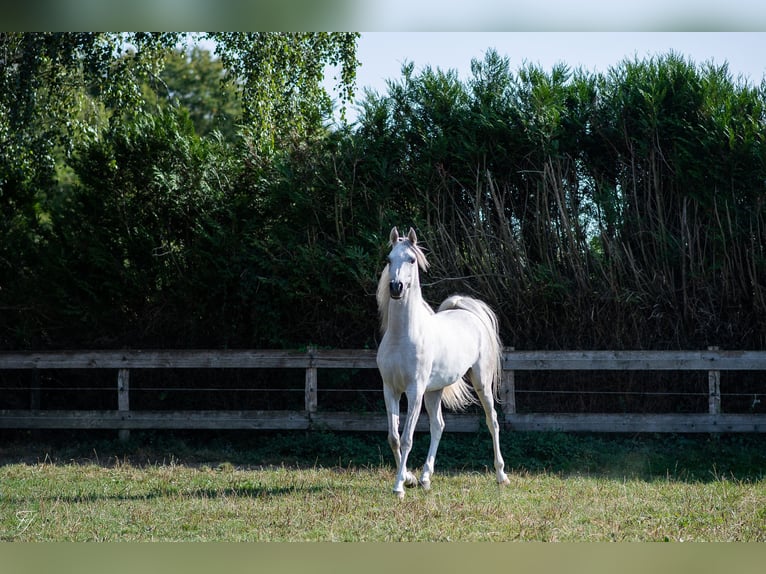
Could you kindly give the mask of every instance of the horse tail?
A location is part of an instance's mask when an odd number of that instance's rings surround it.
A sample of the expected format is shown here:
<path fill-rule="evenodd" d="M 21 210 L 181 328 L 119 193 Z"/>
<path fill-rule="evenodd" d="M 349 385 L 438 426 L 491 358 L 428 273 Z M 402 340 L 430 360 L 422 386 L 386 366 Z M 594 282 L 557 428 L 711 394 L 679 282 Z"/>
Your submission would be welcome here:
<path fill-rule="evenodd" d="M 471 386 L 466 382 L 465 378 L 460 378 L 454 383 L 444 388 L 442 394 L 442 404 L 451 411 L 464 411 L 468 406 L 479 403 L 475 396 L 471 391 Z"/>
<path fill-rule="evenodd" d="M 482 354 L 486 351 L 485 366 L 487 367 L 493 396 L 499 403 L 499 386 L 502 369 L 502 344 L 499 333 L 499 325 L 497 317 L 493 310 L 484 302 L 471 297 L 459 295 L 452 295 L 443 301 L 439 307 L 437 313 L 446 310 L 463 310 L 469 312 L 478 317 L 485 330 L 485 342 L 482 346 Z M 462 379 L 446 388 L 443 395 L 443 403 L 449 408 L 457 410 L 463 409 L 468 405 L 477 402 L 469 390 L 470 386 Z M 450 406 L 458 401 L 461 406 Z"/>

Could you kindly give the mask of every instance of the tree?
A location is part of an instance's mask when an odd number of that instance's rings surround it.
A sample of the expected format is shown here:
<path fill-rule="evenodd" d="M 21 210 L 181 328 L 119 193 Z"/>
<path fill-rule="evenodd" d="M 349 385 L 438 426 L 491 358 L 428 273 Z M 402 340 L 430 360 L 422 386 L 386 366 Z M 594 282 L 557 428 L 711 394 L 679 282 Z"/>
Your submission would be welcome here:
<path fill-rule="evenodd" d="M 0 184 L 4 189 L 11 180 L 34 181 L 36 186 L 43 186 L 53 178 L 56 159 L 54 151 L 58 145 L 68 150 L 78 136 L 92 128 L 94 117 L 88 110 L 97 99 L 112 111 L 133 109 L 141 99 L 140 80 L 157 73 L 162 51 L 175 43 L 177 34 L 45 33 L 0 33 L 0 155 Z"/>
<path fill-rule="evenodd" d="M 242 113 L 239 94 L 235 85 L 227 80 L 227 72 L 220 59 L 214 57 L 210 51 L 195 45 L 190 48 L 177 48 L 168 53 L 163 60 L 163 68 L 158 77 L 145 90 L 147 113 L 153 113 L 157 107 L 163 108 L 168 105 L 181 107 L 187 110 L 198 135 L 206 136 L 215 131 L 219 132 L 225 140 L 231 142 L 235 140 Z"/>
<path fill-rule="evenodd" d="M 83 133 L 92 133 L 96 106 L 100 103 L 114 116 L 140 109 L 143 102 L 142 86 L 150 80 L 157 84 L 168 51 L 189 40 L 188 35 L 176 33 L 0 33 L 0 187 L 7 199 L 9 186 L 47 187 L 55 180 L 56 148 L 61 145 L 66 151 Z M 320 127 L 331 111 L 332 103 L 322 84 L 326 65 L 340 66 L 339 86 L 342 103 L 352 98 L 357 61 L 355 54 L 357 34 L 351 33 L 210 33 L 206 38 L 216 43 L 216 51 L 232 82 L 239 88 L 244 108 L 244 122 L 252 124 L 255 133 L 273 141 L 277 136 L 305 134 Z M 187 100 L 194 96 L 187 93 L 169 95 Z M 201 64 L 194 70 L 199 78 L 203 68 Z M 176 67 L 171 57 L 171 77 Z"/>
<path fill-rule="evenodd" d="M 324 137 L 323 123 L 331 110 L 330 97 L 321 84 L 326 65 L 340 65 L 342 98 L 348 100 L 354 87 L 356 34 L 210 34 L 206 38 L 217 43 L 218 60 L 200 58 L 190 69 L 204 81 L 204 90 L 192 89 L 173 51 L 195 38 L 184 34 L 112 33 L 0 33 L 0 310 L 0 346 L 34 344 L 66 344 L 67 333 L 76 336 L 77 328 L 59 330 L 56 342 L 42 335 L 50 325 L 68 325 L 67 317 L 90 314 L 88 297 L 104 289 L 97 274 L 90 276 L 62 266 L 67 261 L 80 261 L 82 269 L 103 271 L 114 291 L 101 301 L 101 310 L 119 300 L 125 303 L 115 316 L 136 316 L 141 305 L 153 296 L 151 284 L 131 299 L 124 296 L 145 277 L 156 278 L 165 286 L 171 281 L 156 264 L 161 260 L 177 266 L 176 247 L 187 249 L 203 234 L 198 219 L 217 226 L 211 214 L 230 213 L 227 205 L 208 206 L 193 218 L 178 206 L 201 207 L 200 200 L 228 188 L 225 176 L 214 189 L 203 189 L 204 182 L 194 175 L 200 164 L 206 173 L 229 173 L 229 167 L 250 161 L 240 146 L 220 137 L 197 139 L 207 129 L 205 109 L 226 101 L 226 90 L 238 89 L 245 105 L 238 124 L 245 128 L 245 144 L 261 155 L 270 141 L 271 150 L 284 149 L 275 143 Z M 74 279 L 83 298 L 78 302 L 48 278 L 52 271 L 62 278 Z M 117 217 L 130 199 L 134 226 L 102 229 Z M 165 95 L 185 109 L 169 110 L 154 97 L 146 87 L 165 87 Z M 268 193 L 244 184 L 245 202 Z M 256 173 L 251 180 L 257 187 L 269 187 Z M 222 77 L 217 103 L 213 86 Z M 83 247 L 75 253 L 67 253 L 67 246 Z M 109 177 L 90 178 L 99 172 Z"/>
<path fill-rule="evenodd" d="M 250 124 L 257 139 L 268 144 L 287 137 L 303 136 L 319 129 L 332 112 L 332 100 L 322 85 L 326 66 L 340 66 L 340 78 L 338 85 L 343 106 L 353 98 L 357 63 L 356 56 L 356 43 L 359 33 L 260 33 L 212 33 L 207 36 L 216 43 L 216 52 L 240 88 L 245 124 Z"/>
<path fill-rule="evenodd" d="M 77 142 L 93 136 L 109 117 L 108 111 L 133 110 L 140 99 L 140 81 L 156 72 L 161 52 L 177 39 L 174 34 L 36 33 L 0 33 L 0 298 L 0 306 L 9 314 L 16 312 L 23 316 L 30 304 L 26 299 L 30 285 L 44 281 L 45 271 L 40 265 L 39 256 L 46 243 L 45 234 L 52 221 L 51 211 L 61 204 L 63 199 L 57 186 L 62 172 L 66 172 L 65 160 Z"/>

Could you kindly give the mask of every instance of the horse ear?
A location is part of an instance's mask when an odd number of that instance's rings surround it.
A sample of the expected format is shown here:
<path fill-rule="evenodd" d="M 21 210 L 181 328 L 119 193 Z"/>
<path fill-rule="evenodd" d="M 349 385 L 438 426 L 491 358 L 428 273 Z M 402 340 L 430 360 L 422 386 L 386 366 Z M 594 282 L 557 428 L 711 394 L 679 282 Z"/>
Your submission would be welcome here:
<path fill-rule="evenodd" d="M 414 245 L 417 244 L 417 237 L 415 231 L 411 226 L 408 233 L 408 238 L 410 242 Z"/>
<path fill-rule="evenodd" d="M 390 241 L 392 245 L 393 245 L 397 243 L 399 239 L 399 234 L 398 230 L 396 226 L 394 226 L 391 231 L 390 234 Z"/>

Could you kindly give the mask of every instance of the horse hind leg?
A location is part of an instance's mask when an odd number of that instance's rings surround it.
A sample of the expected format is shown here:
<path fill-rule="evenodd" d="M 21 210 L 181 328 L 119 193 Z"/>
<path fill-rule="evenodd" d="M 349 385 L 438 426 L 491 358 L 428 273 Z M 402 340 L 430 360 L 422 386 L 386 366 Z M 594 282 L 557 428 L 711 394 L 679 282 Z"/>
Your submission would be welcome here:
<path fill-rule="evenodd" d="M 474 367 L 469 373 L 469 376 L 485 412 L 485 420 L 492 437 L 494 454 L 494 466 L 496 474 L 496 478 L 499 485 L 504 486 L 511 484 L 504 470 L 505 463 L 500 450 L 499 429 L 499 425 L 496 410 L 494 404 L 494 396 L 491 384 L 485 384 L 482 380 L 480 370 Z"/>
<path fill-rule="evenodd" d="M 441 402 L 443 390 L 427 392 L 424 397 L 424 401 L 430 424 L 430 446 L 420 479 L 420 484 L 425 490 L 429 490 L 431 485 L 431 477 L 434 471 L 435 461 L 436 454 L 445 425 L 442 413 Z"/>

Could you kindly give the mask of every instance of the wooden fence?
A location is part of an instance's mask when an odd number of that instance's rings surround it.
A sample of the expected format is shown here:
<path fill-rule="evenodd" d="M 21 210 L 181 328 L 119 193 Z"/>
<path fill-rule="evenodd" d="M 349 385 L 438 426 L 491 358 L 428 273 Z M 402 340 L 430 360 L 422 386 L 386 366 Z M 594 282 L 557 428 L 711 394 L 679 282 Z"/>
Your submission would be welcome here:
<path fill-rule="evenodd" d="M 385 413 L 328 412 L 320 408 L 317 370 L 322 369 L 376 369 L 375 352 L 368 350 L 321 350 L 310 348 L 305 351 L 230 350 L 226 351 L 76 351 L 54 352 L 0 352 L 0 370 L 107 369 L 116 371 L 117 410 L 44 410 L 32 393 L 30 409 L 0 409 L 0 428 L 53 429 L 119 429 L 123 437 L 132 429 L 320 429 L 350 431 L 384 431 L 387 427 Z M 766 371 L 766 351 L 723 351 L 712 348 L 704 351 L 527 351 L 505 350 L 501 386 L 501 419 L 509 430 L 549 430 L 603 432 L 765 432 L 766 414 L 736 414 L 721 412 L 721 371 Z M 645 371 L 694 371 L 708 373 L 707 412 L 675 414 L 517 413 L 516 372 L 521 371 L 614 371 Z M 179 411 L 154 411 L 130 410 L 130 373 L 137 369 L 182 369 L 248 369 L 269 368 L 305 370 L 305 398 L 303 410 Z M 483 416 L 445 413 L 447 431 L 474 432 L 484 427 Z M 422 416 L 417 430 L 427 430 L 426 416 Z"/>

